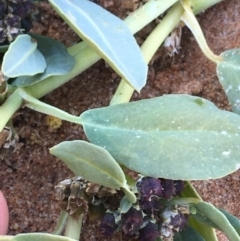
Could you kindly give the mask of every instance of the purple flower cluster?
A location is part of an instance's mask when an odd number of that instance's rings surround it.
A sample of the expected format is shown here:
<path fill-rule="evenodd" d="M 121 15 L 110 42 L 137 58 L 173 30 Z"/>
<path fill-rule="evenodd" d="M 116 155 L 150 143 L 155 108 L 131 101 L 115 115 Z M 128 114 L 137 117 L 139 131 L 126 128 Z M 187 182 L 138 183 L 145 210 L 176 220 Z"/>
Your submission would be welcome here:
<path fill-rule="evenodd" d="M 184 181 L 177 181 L 148 177 L 144 177 L 137 180 L 138 200 L 126 213 L 121 214 L 118 210 L 106 213 L 102 220 L 101 227 L 101 233 L 110 236 L 117 230 L 121 229 L 124 237 L 128 239 L 137 238 L 141 241 L 154 241 L 159 237 L 165 240 L 171 240 L 175 232 L 181 231 L 186 225 L 189 211 L 187 206 L 171 205 L 165 205 L 172 197 L 180 194 L 184 188 Z M 182 210 L 186 210 L 183 213 Z"/>
<path fill-rule="evenodd" d="M 35 8 L 35 4 L 30 0 L 0 0 L 0 43 L 5 43 L 6 41 L 11 42 L 20 34 L 31 29 L 32 25 L 30 15 L 34 10 Z"/>

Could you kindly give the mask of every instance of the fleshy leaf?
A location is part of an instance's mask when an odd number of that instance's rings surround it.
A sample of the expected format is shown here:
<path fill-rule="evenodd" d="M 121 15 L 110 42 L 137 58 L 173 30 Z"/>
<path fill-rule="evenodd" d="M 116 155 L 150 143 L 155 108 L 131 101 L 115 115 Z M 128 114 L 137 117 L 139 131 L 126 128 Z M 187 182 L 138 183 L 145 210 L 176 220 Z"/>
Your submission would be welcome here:
<path fill-rule="evenodd" d="M 8 50 L 5 54 L 3 59 L 2 70 L 3 74 L 9 78 L 13 78 L 24 75 L 34 75 L 40 73 L 41 73 L 45 70 L 46 66 L 46 62 L 43 56 L 39 50 L 37 48 L 37 44 L 34 40 L 33 41 L 29 35 L 19 35 L 13 43 L 9 46 Z"/>
<path fill-rule="evenodd" d="M 191 216 L 190 215 L 188 222 L 189 225 L 193 228 L 203 237 L 205 241 L 218 241 L 214 229 L 200 222 L 199 222 Z M 185 183 L 185 187 L 183 191 L 180 195 L 181 197 L 185 197 L 181 200 L 186 200 L 185 198 L 190 199 L 190 200 L 194 198 L 195 199 L 199 199 L 200 202 L 201 198 L 195 189 L 190 182 L 186 181 Z M 190 205 L 190 211 L 195 214 L 196 213 L 196 209 Z M 194 203 L 196 202 L 191 202 Z M 188 203 L 187 201 L 186 203 Z M 194 209 L 194 212 L 193 211 Z"/>
<path fill-rule="evenodd" d="M 240 220 L 236 217 L 229 213 L 225 210 L 221 209 L 217 209 L 221 212 L 222 212 L 231 224 L 235 230 L 238 234 L 240 237 Z"/>
<path fill-rule="evenodd" d="M 206 202 L 199 202 L 193 205 L 193 206 L 202 217 L 205 217 L 206 223 L 207 224 L 213 226 L 210 224 L 212 223 L 226 234 L 227 238 L 231 241 L 239 241 L 240 239 L 240 237 L 232 225 L 224 214 L 219 210 L 211 204 Z M 211 223 L 209 223 L 210 220 Z"/>
<path fill-rule="evenodd" d="M 220 228 L 213 222 L 209 219 L 198 209 L 197 210 L 195 206 L 194 208 L 196 209 L 196 214 L 192 214 L 192 217 L 197 221 L 200 223 L 204 224 L 209 227 L 220 230 Z"/>
<path fill-rule="evenodd" d="M 75 241 L 77 240 L 68 237 L 57 235 L 50 234 L 46 233 L 26 233 L 24 234 L 19 234 L 15 236 L 14 235 L 11 239 L 7 239 L 7 240 L 16 241 L 50 241 Z"/>
<path fill-rule="evenodd" d="M 219 227 L 202 213 L 201 210 L 196 207 L 194 207 L 196 210 L 197 211 L 196 214 L 192 215 L 193 218 L 199 222 L 204 224 L 208 226 L 216 229 L 221 230 L 221 228 Z M 240 234 L 240 220 L 236 217 L 231 214 L 225 210 L 221 209 L 218 209 L 228 220 L 232 226 L 238 234 L 239 236 Z"/>
<path fill-rule="evenodd" d="M 214 104 L 209 101 L 199 97 L 195 97 L 187 95 L 167 95 L 160 97 L 85 111 L 79 118 L 83 126 L 86 134 L 90 142 L 103 147 L 108 150 L 115 160 L 127 167 L 146 176 L 160 177 L 178 180 L 202 180 L 206 179 L 219 178 L 237 170 L 239 168 L 240 148 L 239 140 L 240 132 L 240 117 L 236 114 L 218 109 Z"/>
<path fill-rule="evenodd" d="M 127 213 L 128 211 L 132 206 L 132 202 L 130 202 L 126 196 L 124 196 L 121 201 L 120 204 L 120 205 L 119 209 L 120 213 Z"/>
<path fill-rule="evenodd" d="M 193 228 L 189 226 L 187 226 L 187 227 L 178 233 L 175 233 L 174 236 L 173 240 L 176 241 L 205 241 L 205 239 Z"/>
<path fill-rule="evenodd" d="M 232 49 L 226 51 L 221 54 L 222 60 L 223 61 L 218 62 L 217 67 L 217 74 L 220 82 L 224 89 L 232 108 L 233 112 L 240 114 L 240 49 Z"/>
<path fill-rule="evenodd" d="M 108 152 L 104 149 L 87 142 L 79 140 L 74 141 L 66 141 L 59 144 L 50 149 L 50 153 L 54 155 L 60 159 L 77 175 L 79 175 L 91 182 L 99 184 L 104 186 L 118 189 L 122 187 L 126 182 L 124 174 L 118 163 L 114 160 Z"/>
<path fill-rule="evenodd" d="M 46 69 L 45 70 L 42 74 L 38 74 L 33 76 L 21 76 L 15 79 L 11 82 L 12 85 L 19 86 L 19 87 L 28 86 L 41 81 L 51 76 L 56 75 L 62 75 L 66 74 L 73 68 L 75 63 L 75 59 L 70 55 L 69 55 L 65 46 L 60 42 L 45 36 L 37 35 L 38 34 L 29 33 L 30 36 L 36 40 L 37 40 L 37 49 L 42 53 L 45 58 L 47 65 Z"/>
<path fill-rule="evenodd" d="M 147 70 L 147 66 L 144 60 L 140 49 L 126 24 L 120 19 L 96 4 L 86 0 L 73 0 L 69 1 L 63 0 L 49 0 L 53 7 L 58 13 L 77 34 L 104 59 L 108 62 L 108 63 L 120 76 L 128 81 L 130 85 L 139 91 L 146 84 Z"/>
<path fill-rule="evenodd" d="M 215 230 L 211 227 L 207 225 L 200 222 L 199 222 L 191 216 L 190 217 L 188 223 L 192 228 L 193 228 L 203 237 L 205 241 L 218 241 L 217 236 L 216 238 Z"/>

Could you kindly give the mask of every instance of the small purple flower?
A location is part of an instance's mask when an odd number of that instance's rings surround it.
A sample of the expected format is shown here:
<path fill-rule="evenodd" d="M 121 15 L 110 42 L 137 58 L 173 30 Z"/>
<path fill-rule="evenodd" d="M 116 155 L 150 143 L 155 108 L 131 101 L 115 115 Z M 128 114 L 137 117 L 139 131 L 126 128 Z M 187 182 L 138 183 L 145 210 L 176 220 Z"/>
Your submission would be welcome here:
<path fill-rule="evenodd" d="M 180 195 L 181 193 L 184 189 L 184 181 L 180 180 L 176 180 L 175 182 L 174 180 L 175 194 L 176 195 Z"/>
<path fill-rule="evenodd" d="M 188 221 L 189 214 L 188 216 L 189 211 L 189 207 L 188 206 L 174 205 L 176 206 L 166 208 L 162 214 L 161 212 L 161 216 L 163 223 L 163 225 L 168 227 L 177 232 L 182 231 L 185 227 Z M 183 210 L 185 214 L 182 213 Z"/>
<path fill-rule="evenodd" d="M 159 211 L 162 207 L 162 205 L 159 200 L 159 197 L 155 196 L 151 196 L 149 199 L 145 198 L 140 198 L 139 203 L 140 208 L 145 212 L 145 210 L 150 210 L 151 212 L 154 211 Z"/>
<path fill-rule="evenodd" d="M 174 192 L 174 182 L 173 180 L 165 179 L 161 179 L 162 189 L 162 197 L 166 198 L 164 199 L 169 199 L 173 196 Z"/>
<path fill-rule="evenodd" d="M 6 8 L 7 4 L 6 6 L 6 1 L 2 0 L 0 0 L 0 16 L 4 16 L 6 12 Z"/>
<path fill-rule="evenodd" d="M 20 17 L 16 15 L 9 14 L 5 17 L 4 21 L 6 25 L 12 28 L 20 28 L 21 23 L 21 19 Z"/>
<path fill-rule="evenodd" d="M 143 214 L 141 210 L 137 210 L 136 208 L 132 207 L 131 207 L 127 213 L 122 214 L 121 218 L 122 224 L 122 229 L 124 233 L 125 234 L 132 235 L 139 231 L 141 224 L 142 226 L 143 220 Z"/>
<path fill-rule="evenodd" d="M 137 183 L 137 187 L 140 194 L 142 198 L 144 198 L 149 199 L 152 195 L 157 196 L 161 196 L 162 192 L 162 190 L 161 181 L 159 179 L 150 177 L 144 177 Z"/>
<path fill-rule="evenodd" d="M 107 236 L 111 236 L 118 227 L 118 226 L 115 221 L 115 218 L 113 213 L 106 213 L 103 217 L 101 222 L 100 231 L 103 234 Z"/>
<path fill-rule="evenodd" d="M 174 216 L 171 217 L 171 220 L 169 224 L 172 225 L 174 230 L 178 232 L 183 230 L 185 227 L 187 223 L 188 219 L 187 217 L 180 212 L 178 212 L 178 214 Z"/>
<path fill-rule="evenodd" d="M 148 222 L 148 224 L 143 228 L 139 230 L 139 235 L 140 241 L 153 241 L 157 239 L 160 235 L 159 231 L 158 230 L 158 225 L 154 223 L 150 222 Z"/>

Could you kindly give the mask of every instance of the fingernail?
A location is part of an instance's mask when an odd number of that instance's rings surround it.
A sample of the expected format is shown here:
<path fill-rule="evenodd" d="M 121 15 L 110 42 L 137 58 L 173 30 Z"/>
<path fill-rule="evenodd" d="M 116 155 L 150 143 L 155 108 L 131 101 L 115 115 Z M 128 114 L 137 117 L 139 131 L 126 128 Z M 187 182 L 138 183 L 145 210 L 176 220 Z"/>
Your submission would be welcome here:
<path fill-rule="evenodd" d="M 6 235 L 7 233 L 9 222 L 9 212 L 6 200 L 1 190 L 0 193 L 0 235 Z"/>

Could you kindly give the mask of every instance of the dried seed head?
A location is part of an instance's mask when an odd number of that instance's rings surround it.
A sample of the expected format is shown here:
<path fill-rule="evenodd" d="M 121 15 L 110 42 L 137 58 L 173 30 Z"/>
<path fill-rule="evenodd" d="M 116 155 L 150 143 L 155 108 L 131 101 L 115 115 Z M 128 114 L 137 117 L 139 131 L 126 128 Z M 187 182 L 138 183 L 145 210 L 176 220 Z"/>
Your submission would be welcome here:
<path fill-rule="evenodd" d="M 61 208 L 66 211 L 71 215 L 72 215 L 81 207 L 86 213 L 88 210 L 88 203 L 90 202 L 91 198 L 92 197 L 87 196 L 85 190 L 87 185 L 85 180 L 78 176 L 71 179 L 67 179 L 59 183 L 55 188 L 56 195 L 56 199 L 60 201 L 59 203 Z"/>

